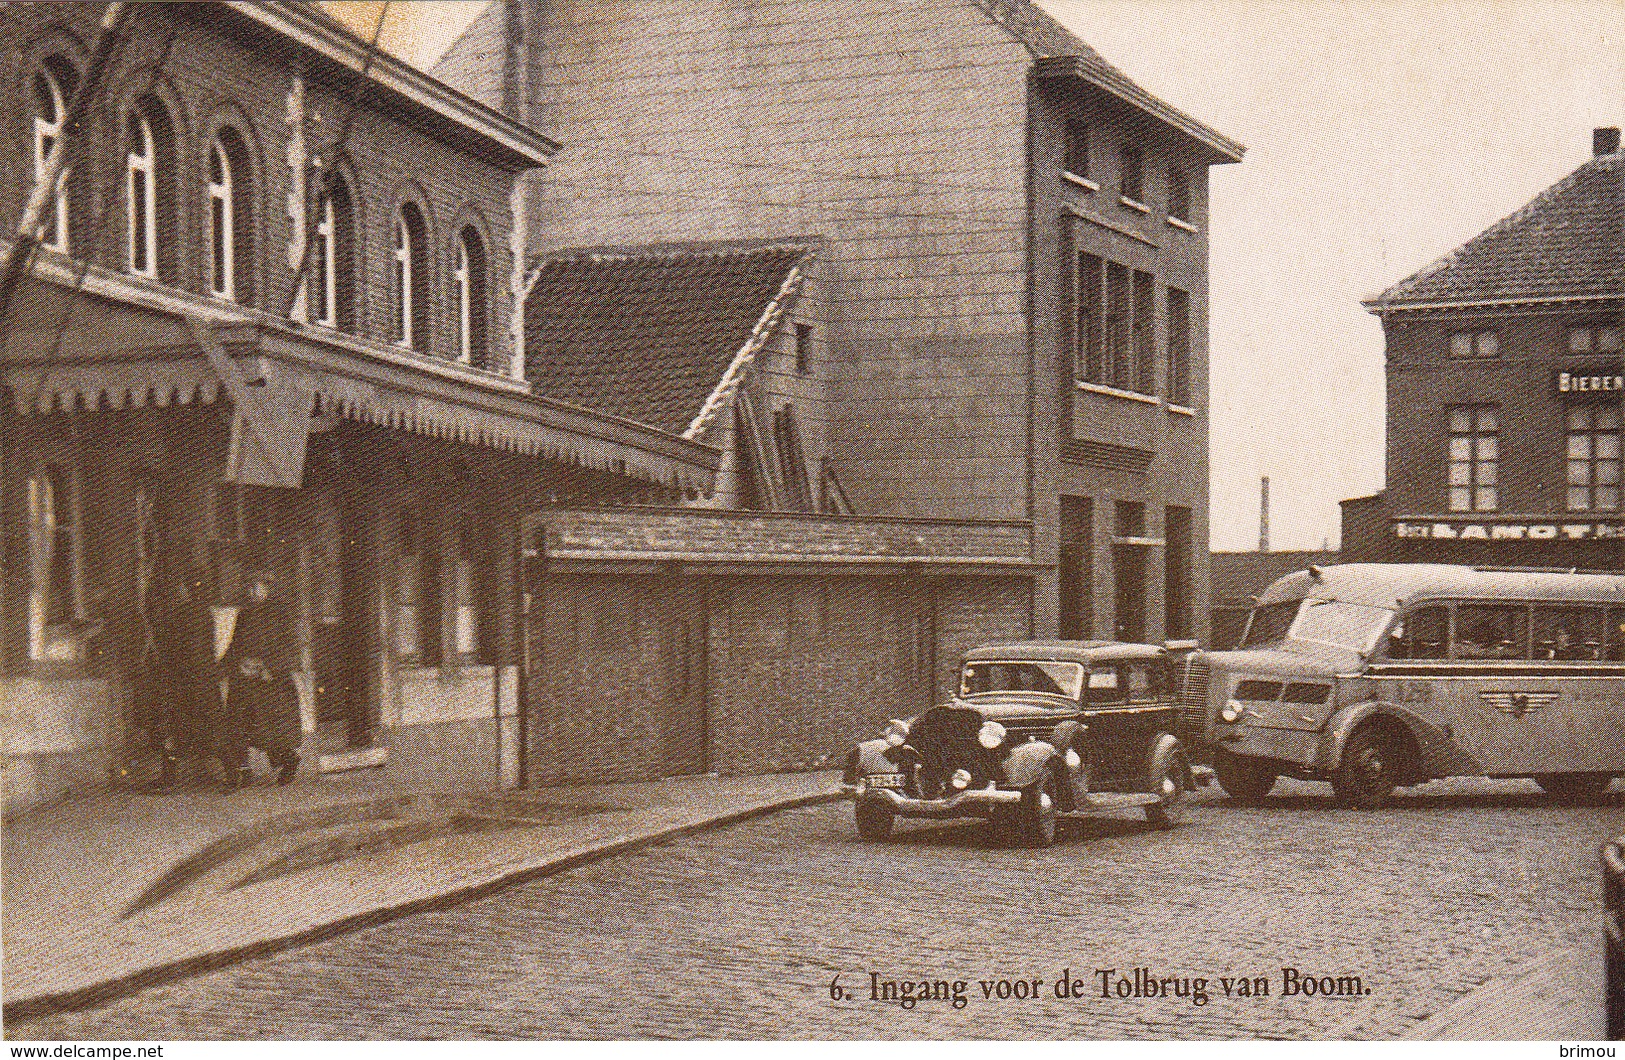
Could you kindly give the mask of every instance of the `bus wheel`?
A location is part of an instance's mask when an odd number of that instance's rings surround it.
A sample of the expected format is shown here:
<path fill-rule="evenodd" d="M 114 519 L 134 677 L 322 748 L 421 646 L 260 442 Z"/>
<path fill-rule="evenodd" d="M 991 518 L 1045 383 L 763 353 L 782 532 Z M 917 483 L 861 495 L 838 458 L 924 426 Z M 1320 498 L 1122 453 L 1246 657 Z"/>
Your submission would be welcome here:
<path fill-rule="evenodd" d="M 1586 773 L 1568 773 L 1564 774 L 1540 774 L 1533 778 L 1538 785 L 1555 799 L 1562 801 L 1580 801 L 1598 798 L 1607 790 L 1613 779 L 1612 774 Z"/>
<path fill-rule="evenodd" d="M 1335 794 L 1341 803 L 1352 808 L 1376 809 L 1386 805 L 1395 787 L 1400 752 L 1394 740 L 1381 729 L 1368 725 L 1357 729 L 1345 744 L 1338 769 L 1332 779 Z"/>
<path fill-rule="evenodd" d="M 1214 754 L 1213 763 L 1214 772 L 1221 786 L 1230 797 L 1243 802 L 1251 802 L 1263 799 L 1273 788 L 1277 780 L 1277 774 L 1263 767 L 1254 760 L 1219 751 Z"/>

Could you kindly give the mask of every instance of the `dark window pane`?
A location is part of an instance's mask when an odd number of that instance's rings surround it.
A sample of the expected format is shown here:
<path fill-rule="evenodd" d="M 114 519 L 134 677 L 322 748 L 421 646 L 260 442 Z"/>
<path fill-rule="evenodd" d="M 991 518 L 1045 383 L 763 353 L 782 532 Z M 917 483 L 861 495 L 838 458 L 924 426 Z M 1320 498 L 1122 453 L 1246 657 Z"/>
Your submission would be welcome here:
<path fill-rule="evenodd" d="M 1521 606 L 1492 606 L 1470 605 L 1457 608 L 1453 655 L 1458 658 L 1524 658 L 1527 650 L 1528 610 Z"/>

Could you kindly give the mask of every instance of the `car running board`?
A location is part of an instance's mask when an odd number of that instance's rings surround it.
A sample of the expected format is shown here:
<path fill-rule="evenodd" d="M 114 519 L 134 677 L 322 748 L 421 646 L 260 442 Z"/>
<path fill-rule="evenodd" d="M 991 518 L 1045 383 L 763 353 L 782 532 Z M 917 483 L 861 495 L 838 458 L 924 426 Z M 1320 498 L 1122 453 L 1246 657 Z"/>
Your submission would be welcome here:
<path fill-rule="evenodd" d="M 1082 815 L 1104 810 L 1132 808 L 1155 804 L 1161 801 L 1159 796 L 1149 793 L 1126 793 L 1094 792 L 1087 795 L 1085 804 L 1073 813 Z"/>

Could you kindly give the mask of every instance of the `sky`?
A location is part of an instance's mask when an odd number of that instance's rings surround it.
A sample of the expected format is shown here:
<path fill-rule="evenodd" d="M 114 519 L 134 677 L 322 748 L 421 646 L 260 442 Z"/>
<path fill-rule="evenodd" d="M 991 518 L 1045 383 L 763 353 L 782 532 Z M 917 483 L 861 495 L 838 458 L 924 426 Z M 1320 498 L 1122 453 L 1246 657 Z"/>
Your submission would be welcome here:
<path fill-rule="evenodd" d="M 1150 91 L 1249 147 L 1243 163 L 1212 170 L 1210 207 L 1211 545 L 1219 551 L 1258 546 L 1260 477 L 1271 478 L 1271 546 L 1278 550 L 1338 545 L 1339 500 L 1370 494 L 1384 485 L 1384 346 L 1379 323 L 1359 303 L 1431 262 L 1528 201 L 1589 158 L 1593 127 L 1625 125 L 1625 0 L 1041 0 L 1041 6 Z M 380 39 L 386 48 L 421 67 L 431 64 L 484 7 L 482 2 L 391 3 Z M 370 34 L 380 3 L 325 4 L 363 35 Z"/>

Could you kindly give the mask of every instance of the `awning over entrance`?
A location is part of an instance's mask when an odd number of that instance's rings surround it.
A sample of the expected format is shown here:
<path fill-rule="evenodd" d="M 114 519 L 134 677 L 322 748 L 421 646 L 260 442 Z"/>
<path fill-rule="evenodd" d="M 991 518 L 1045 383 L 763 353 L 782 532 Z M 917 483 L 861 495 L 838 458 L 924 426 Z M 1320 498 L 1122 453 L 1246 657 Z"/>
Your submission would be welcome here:
<path fill-rule="evenodd" d="M 70 323 L 60 342 L 47 343 L 48 331 L 19 333 L 0 355 L 0 382 L 10 389 L 13 408 L 22 415 L 71 410 L 100 411 L 239 399 L 233 446 L 245 482 L 298 486 L 305 434 L 340 418 L 486 448 L 497 449 L 709 494 L 721 456 L 717 449 L 647 424 L 543 397 L 528 383 L 442 359 L 391 349 L 321 329 L 303 327 L 257 313 L 145 290 L 123 302 L 117 277 L 96 275 L 86 290 L 115 300 L 101 312 Z M 193 318 L 210 322 L 199 329 L 186 326 Z"/>
<path fill-rule="evenodd" d="M 113 410 L 215 402 L 219 395 L 220 380 L 201 357 L 186 362 L 120 362 L 70 363 L 48 367 L 28 365 L 4 367 L 3 382 L 11 389 L 14 408 L 19 414 L 46 413 L 61 409 Z"/>

